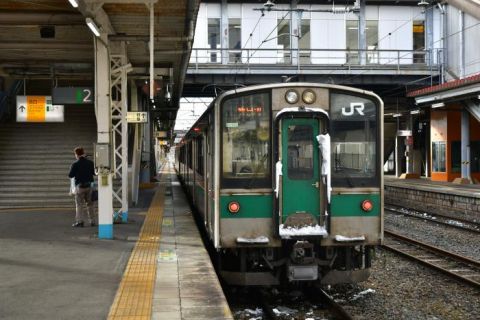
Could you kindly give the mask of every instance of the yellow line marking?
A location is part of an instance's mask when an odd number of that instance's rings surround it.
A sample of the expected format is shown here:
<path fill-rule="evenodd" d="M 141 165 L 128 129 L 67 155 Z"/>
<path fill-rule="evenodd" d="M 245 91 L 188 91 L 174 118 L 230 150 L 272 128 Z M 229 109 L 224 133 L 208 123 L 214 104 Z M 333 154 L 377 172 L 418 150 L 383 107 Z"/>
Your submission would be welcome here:
<path fill-rule="evenodd" d="M 165 186 L 161 184 L 156 192 L 149 209 L 140 233 L 139 239 L 136 244 L 133 250 L 114 300 L 109 312 L 108 319 L 136 320 L 151 319 L 154 289 L 154 285 L 156 277 L 157 257 L 159 250 L 163 211 Z"/>

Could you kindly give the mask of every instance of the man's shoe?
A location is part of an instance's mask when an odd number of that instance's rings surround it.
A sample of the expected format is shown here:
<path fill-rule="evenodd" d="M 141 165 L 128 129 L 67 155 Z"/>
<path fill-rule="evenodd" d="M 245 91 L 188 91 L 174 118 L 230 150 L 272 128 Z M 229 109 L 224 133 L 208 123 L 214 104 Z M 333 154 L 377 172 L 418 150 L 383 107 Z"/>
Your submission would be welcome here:
<path fill-rule="evenodd" d="M 75 222 L 73 225 L 72 223 L 72 227 L 84 227 L 84 223 L 83 221 L 81 222 Z"/>

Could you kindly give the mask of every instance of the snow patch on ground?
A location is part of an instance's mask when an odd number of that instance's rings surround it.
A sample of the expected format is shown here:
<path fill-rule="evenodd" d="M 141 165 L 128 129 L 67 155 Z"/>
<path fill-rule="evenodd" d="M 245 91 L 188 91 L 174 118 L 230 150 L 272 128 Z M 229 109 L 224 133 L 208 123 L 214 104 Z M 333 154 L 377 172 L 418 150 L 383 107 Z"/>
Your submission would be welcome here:
<path fill-rule="evenodd" d="M 291 309 L 287 307 L 282 306 L 278 306 L 272 310 L 277 316 L 284 315 L 288 315 L 295 313 L 299 311 L 295 309 Z"/>
<path fill-rule="evenodd" d="M 353 297 L 352 297 L 351 301 L 354 301 L 363 297 L 371 293 L 372 294 L 376 292 L 374 289 L 368 289 L 366 290 L 365 290 L 361 292 L 360 292 Z"/>

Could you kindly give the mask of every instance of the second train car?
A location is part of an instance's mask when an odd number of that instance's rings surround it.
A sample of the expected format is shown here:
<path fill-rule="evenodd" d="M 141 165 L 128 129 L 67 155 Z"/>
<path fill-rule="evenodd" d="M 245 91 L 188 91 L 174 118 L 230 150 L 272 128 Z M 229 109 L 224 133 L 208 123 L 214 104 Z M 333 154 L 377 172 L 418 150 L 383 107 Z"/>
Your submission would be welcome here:
<path fill-rule="evenodd" d="M 374 93 L 344 86 L 309 83 L 282 83 L 248 87 L 226 92 L 217 97 L 176 147 L 176 169 L 191 201 L 200 215 L 209 238 L 217 252 L 218 271 L 227 283 L 237 285 L 275 285 L 287 282 L 311 281 L 324 284 L 351 283 L 366 280 L 370 273 L 372 249 L 383 242 L 383 101 Z"/>

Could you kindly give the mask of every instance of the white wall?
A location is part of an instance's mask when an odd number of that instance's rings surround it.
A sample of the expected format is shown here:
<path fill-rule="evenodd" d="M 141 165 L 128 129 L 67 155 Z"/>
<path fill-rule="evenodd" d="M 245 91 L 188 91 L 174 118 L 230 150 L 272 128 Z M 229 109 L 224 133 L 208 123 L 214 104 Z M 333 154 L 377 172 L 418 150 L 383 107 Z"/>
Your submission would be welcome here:
<path fill-rule="evenodd" d="M 465 13 L 464 16 L 464 40 L 464 49 L 465 77 L 480 72 L 480 52 L 479 48 L 480 32 L 480 25 L 477 25 L 480 21 Z M 459 19 L 460 15 L 458 9 L 452 6 L 447 6 L 446 15 L 447 13 L 448 26 L 447 30 L 448 62 L 448 69 L 457 76 L 461 76 L 461 60 L 459 55 L 460 37 Z M 447 73 L 447 80 L 453 79 Z"/>
<path fill-rule="evenodd" d="M 367 6 L 366 11 L 366 20 L 378 20 L 378 49 L 387 50 L 392 50 L 392 52 L 383 52 L 379 57 L 379 63 L 396 64 L 398 55 L 394 50 L 413 50 L 413 21 L 426 19 L 421 8 L 414 6 L 408 7 L 402 6 Z M 259 3 L 245 3 L 241 4 L 228 4 L 228 18 L 242 18 L 242 45 L 246 48 L 257 48 L 270 50 L 251 50 L 249 63 L 274 63 L 279 61 L 277 40 L 273 38 L 277 36 L 276 26 L 278 20 L 287 12 L 271 12 L 265 11 L 265 16 L 261 19 L 252 36 L 250 35 L 262 12 L 252 10 L 263 6 Z M 303 19 L 310 19 L 311 49 L 331 49 L 327 51 L 313 51 L 311 57 L 312 63 L 319 64 L 345 64 L 346 34 L 346 20 L 358 20 L 358 15 L 352 13 L 346 14 L 338 14 L 318 12 L 304 12 Z M 194 48 L 208 48 L 208 18 L 220 18 L 220 3 L 201 3 L 195 37 Z M 441 38 L 441 15 L 434 8 L 434 42 Z M 400 52 L 401 64 L 412 64 L 412 54 Z M 331 5 L 299 5 L 299 8 L 308 9 L 332 9 Z M 246 51 L 241 58 L 245 64 L 248 59 Z M 276 5 L 276 8 L 289 8 L 289 4 Z M 441 40 L 433 45 L 438 48 L 442 47 Z M 192 60 L 196 57 L 192 51 Z M 263 43 L 265 39 L 272 39 Z M 272 35 L 268 36 L 273 31 Z"/>

